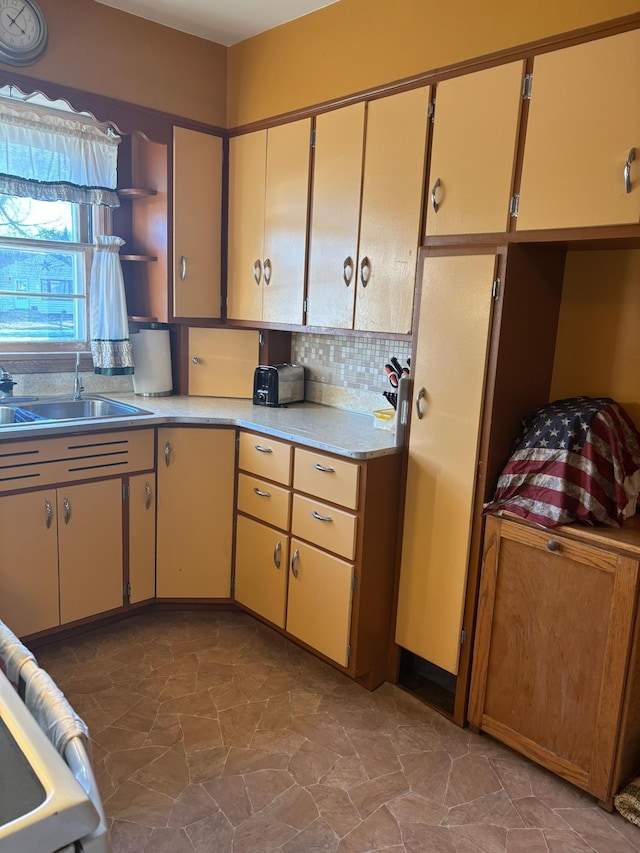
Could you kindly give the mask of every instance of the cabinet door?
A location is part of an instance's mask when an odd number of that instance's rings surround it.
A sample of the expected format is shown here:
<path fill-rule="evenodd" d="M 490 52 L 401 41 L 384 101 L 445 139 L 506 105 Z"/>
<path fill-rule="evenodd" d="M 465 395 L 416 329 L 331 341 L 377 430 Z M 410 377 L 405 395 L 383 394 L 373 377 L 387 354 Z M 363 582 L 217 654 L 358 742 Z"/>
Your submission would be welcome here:
<path fill-rule="evenodd" d="M 397 643 L 449 672 L 457 674 L 472 519 L 480 429 L 491 316 L 495 260 L 493 255 L 428 258 L 424 260 L 416 361 L 413 365 L 416 400 L 411 422 L 396 638 Z"/>
<path fill-rule="evenodd" d="M 235 580 L 234 596 L 236 600 L 281 628 L 285 628 L 285 621 L 289 543 L 287 535 L 263 524 L 239 515 L 237 519 L 236 535 Z"/>
<path fill-rule="evenodd" d="M 221 317 L 221 227 L 222 205 L 222 138 L 175 126 L 173 143 L 174 211 L 174 265 L 173 312 L 175 317 L 216 318 Z"/>
<path fill-rule="evenodd" d="M 316 119 L 313 190 L 311 209 L 311 225 L 309 255 L 307 325 L 352 329 L 353 321 L 362 175 L 365 111 L 365 103 L 360 103 L 319 115 Z"/>
<path fill-rule="evenodd" d="M 604 801 L 614 794 L 610 789 L 638 583 L 638 561 L 549 532 L 492 518 L 487 521 L 470 709 L 471 722 Z"/>
<path fill-rule="evenodd" d="M 355 329 L 409 334 L 412 326 L 413 300 L 423 195 L 428 107 L 430 88 L 426 87 L 379 99 L 368 104 L 365 162 L 363 182 L 360 241 L 356 289 Z"/>
<path fill-rule="evenodd" d="M 290 571 L 286 628 L 288 632 L 329 658 L 346 667 L 349 661 L 349 643 L 351 620 L 354 566 L 293 538 L 290 549 Z"/>
<path fill-rule="evenodd" d="M 195 327 L 189 329 L 188 359 L 189 387 L 189 396 L 213 396 L 252 399 L 255 368 L 259 365 L 260 341 L 260 333 L 253 330 Z"/>
<path fill-rule="evenodd" d="M 265 226 L 263 272 L 263 320 L 281 323 L 302 324 L 310 170 L 311 119 L 304 119 L 268 129 L 265 207 Z"/>
<path fill-rule="evenodd" d="M 534 62 L 532 95 L 527 125 L 517 225 L 517 230 L 607 225 L 639 222 L 640 217 L 640 164 L 637 159 L 629 168 L 630 192 L 625 192 L 624 169 L 630 150 L 640 145 L 640 29 L 537 56 Z"/>
<path fill-rule="evenodd" d="M 429 193 L 426 199 L 426 236 L 506 231 L 508 225 L 519 115 L 522 98 L 523 62 L 515 62 L 443 81 L 437 87 L 430 173 L 428 183 Z"/>
<path fill-rule="evenodd" d="M 131 604 L 155 597 L 155 546 L 156 524 L 156 483 L 154 474 L 141 474 L 130 477 L 129 482 L 129 582 L 131 589 L 129 599 Z"/>
<path fill-rule="evenodd" d="M 13 632 L 20 637 L 56 626 L 60 623 L 59 612 L 57 533 L 55 490 L 16 495 L 0 497 L 0 538 L 2 553 L 0 561 L 0 600 L 2 604 L 2 618 Z"/>
<path fill-rule="evenodd" d="M 119 478 L 105 481 L 60 487 L 57 491 L 58 534 L 61 623 L 66 623 L 123 606 L 123 515 L 122 482 Z"/>
<path fill-rule="evenodd" d="M 163 428 L 158 430 L 157 580 L 157 596 L 184 598 L 229 598 L 230 591 L 235 452 L 235 431 L 229 429 Z"/>
<path fill-rule="evenodd" d="M 231 319 L 262 320 L 262 298 L 263 288 L 262 265 L 264 257 L 264 234 L 267 130 L 256 132 L 232 138 L 229 143 L 228 287 L 227 302 L 227 316 Z"/>

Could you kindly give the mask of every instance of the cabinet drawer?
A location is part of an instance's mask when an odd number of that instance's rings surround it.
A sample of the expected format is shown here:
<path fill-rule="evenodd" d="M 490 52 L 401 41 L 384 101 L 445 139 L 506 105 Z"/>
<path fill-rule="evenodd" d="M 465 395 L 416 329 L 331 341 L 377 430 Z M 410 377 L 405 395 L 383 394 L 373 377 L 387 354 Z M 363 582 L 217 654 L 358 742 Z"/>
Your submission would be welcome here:
<path fill-rule="evenodd" d="M 270 437 L 240 432 L 239 468 L 262 477 L 287 485 L 291 484 L 291 457 L 292 449 L 289 444 L 271 439 Z"/>
<path fill-rule="evenodd" d="M 289 511 L 291 494 L 288 490 L 278 487 L 254 477 L 241 473 L 238 477 L 237 509 L 278 528 L 284 529 L 288 528 Z"/>
<path fill-rule="evenodd" d="M 42 485 L 83 480 L 154 469 L 154 429 L 144 429 L 93 433 L 40 440 L 8 442 L 0 444 L 0 492 Z"/>
<path fill-rule="evenodd" d="M 355 555 L 357 519 L 353 514 L 345 512 L 336 508 L 299 495 L 294 495 L 292 525 L 292 534 L 349 559 L 354 559 Z"/>
<path fill-rule="evenodd" d="M 360 466 L 356 464 L 326 456 L 322 454 L 296 448 L 295 454 L 294 475 L 294 488 L 351 509 L 358 509 L 358 490 Z"/>

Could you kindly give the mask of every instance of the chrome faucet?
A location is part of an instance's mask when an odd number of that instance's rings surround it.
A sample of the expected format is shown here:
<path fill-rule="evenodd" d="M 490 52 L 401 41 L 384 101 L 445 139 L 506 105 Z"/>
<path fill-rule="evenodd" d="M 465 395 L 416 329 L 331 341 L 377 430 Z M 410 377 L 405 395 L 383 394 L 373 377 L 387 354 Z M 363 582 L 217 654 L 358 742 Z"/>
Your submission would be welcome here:
<path fill-rule="evenodd" d="M 80 353 L 76 352 L 75 372 L 73 388 L 73 392 L 72 396 L 73 400 L 81 400 L 81 392 L 84 391 L 84 387 L 81 383 L 79 376 Z"/>
<path fill-rule="evenodd" d="M 10 372 L 4 367 L 0 365 L 0 399 L 13 396 L 13 387 L 17 384 L 14 380 Z"/>

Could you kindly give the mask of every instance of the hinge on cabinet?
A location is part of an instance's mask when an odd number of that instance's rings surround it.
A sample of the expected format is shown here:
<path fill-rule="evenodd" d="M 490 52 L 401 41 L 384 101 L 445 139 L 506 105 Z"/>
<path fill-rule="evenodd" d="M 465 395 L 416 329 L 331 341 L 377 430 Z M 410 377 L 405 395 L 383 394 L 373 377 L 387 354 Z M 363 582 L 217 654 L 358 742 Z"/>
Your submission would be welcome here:
<path fill-rule="evenodd" d="M 435 111 L 436 103 L 435 98 L 430 101 L 428 105 L 428 110 L 427 117 L 433 124 L 435 117 Z"/>
<path fill-rule="evenodd" d="M 463 627 L 461 632 L 460 639 L 460 645 L 463 646 L 465 645 L 467 635 L 466 628 Z"/>
<path fill-rule="evenodd" d="M 501 279 L 498 277 L 493 282 L 492 294 L 492 298 L 495 300 L 499 299 L 500 291 Z"/>
<path fill-rule="evenodd" d="M 519 193 L 514 193 L 511 198 L 510 204 L 509 211 L 510 216 L 517 217 L 519 209 Z"/>
<path fill-rule="evenodd" d="M 130 493 L 129 486 L 128 482 L 123 482 L 122 485 L 122 500 L 125 501 L 129 499 Z"/>
<path fill-rule="evenodd" d="M 311 131 L 311 148 L 315 148 L 316 144 L 316 130 L 314 127 Z"/>
<path fill-rule="evenodd" d="M 523 83 L 522 96 L 524 100 L 530 100 L 532 95 L 532 88 L 533 74 L 527 74 L 523 79 Z"/>
<path fill-rule="evenodd" d="M 131 594 L 131 586 L 129 582 L 123 584 L 123 597 L 127 599 L 129 599 Z"/>

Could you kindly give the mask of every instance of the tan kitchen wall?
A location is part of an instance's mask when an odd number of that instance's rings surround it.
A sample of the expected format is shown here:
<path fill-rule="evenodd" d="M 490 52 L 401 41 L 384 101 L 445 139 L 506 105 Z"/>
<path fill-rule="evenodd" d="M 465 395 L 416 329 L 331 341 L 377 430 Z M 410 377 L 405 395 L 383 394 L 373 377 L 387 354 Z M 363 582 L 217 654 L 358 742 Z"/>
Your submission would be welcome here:
<path fill-rule="evenodd" d="M 335 4 L 233 46 L 228 53 L 228 126 L 234 127 L 330 100 L 478 56 L 640 11 L 640 0 L 537 0 L 528 3 L 500 0 L 342 0 Z"/>
<path fill-rule="evenodd" d="M 25 68 L 12 69 L 21 75 L 83 90 L 213 125 L 224 126 L 226 110 L 226 47 L 127 14 L 91 0 L 38 0 L 48 24 L 49 35 L 47 51 L 39 61 Z M 11 68 L 0 62 L 0 68 L 6 70 Z"/>

